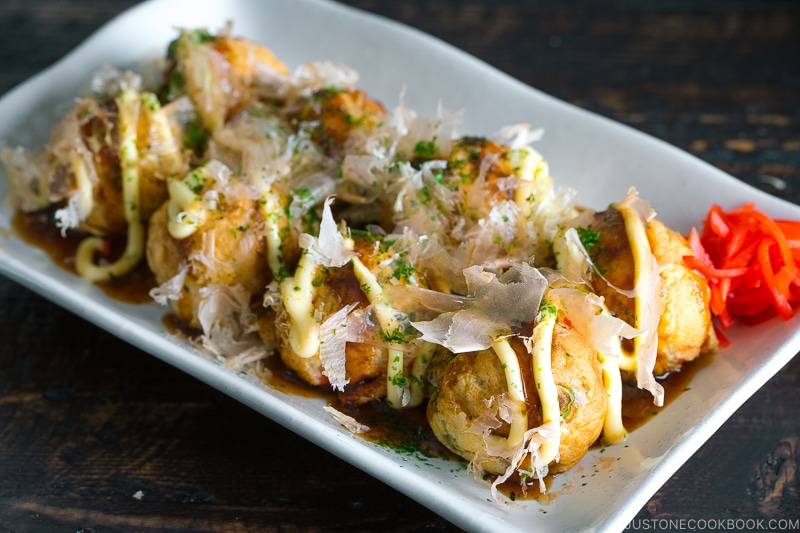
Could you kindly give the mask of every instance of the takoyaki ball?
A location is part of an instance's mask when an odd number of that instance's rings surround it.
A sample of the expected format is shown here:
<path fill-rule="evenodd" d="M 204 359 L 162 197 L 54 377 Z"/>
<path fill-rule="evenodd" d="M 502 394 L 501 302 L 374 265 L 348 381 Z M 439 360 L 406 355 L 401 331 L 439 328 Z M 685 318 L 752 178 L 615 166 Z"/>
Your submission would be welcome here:
<path fill-rule="evenodd" d="M 294 119 L 301 128 L 307 126 L 310 130 L 311 138 L 322 147 L 326 154 L 335 157 L 342 157 L 346 152 L 353 153 L 350 144 L 358 141 L 358 136 L 366 134 L 384 120 L 386 113 L 384 106 L 378 101 L 370 98 L 361 90 L 326 89 L 314 94 L 298 113 L 293 113 L 290 118 Z"/>
<path fill-rule="evenodd" d="M 594 292 L 604 298 L 606 306 L 618 317 L 631 325 L 635 324 L 635 300 L 620 293 L 614 287 L 625 290 L 633 290 L 635 269 L 633 255 L 626 231 L 622 213 L 612 208 L 595 214 L 591 221 L 585 228 L 577 229 L 583 244 L 601 275 L 595 275 L 592 281 Z"/>
<path fill-rule="evenodd" d="M 249 87 L 270 81 L 269 77 L 287 78 L 290 74 L 287 66 L 275 56 L 271 50 L 263 45 L 247 39 L 234 37 L 229 35 L 217 34 L 212 43 L 213 48 L 225 58 L 230 66 L 231 73 L 242 85 Z"/>
<path fill-rule="evenodd" d="M 244 39 L 231 37 L 224 32 L 214 35 L 204 30 L 184 30 L 177 39 L 170 44 L 167 57 L 172 61 L 162 93 L 163 100 L 171 101 L 182 96 L 191 98 L 204 128 L 209 131 L 217 130 L 231 117 L 257 100 L 263 86 L 287 83 L 289 76 L 288 69 L 264 46 Z"/>
<path fill-rule="evenodd" d="M 372 327 L 365 334 L 364 342 L 346 342 L 346 378 L 349 382 L 339 394 L 339 398 L 343 403 L 358 404 L 385 397 L 387 388 L 386 384 L 388 349 L 377 324 L 373 319 Z M 350 262 L 338 269 L 319 266 L 314 281 L 313 309 L 319 324 L 323 323 L 326 318 L 350 304 L 356 304 L 355 313 L 370 306 L 370 301 Z M 276 323 L 279 353 L 286 366 L 293 371 L 305 382 L 322 387 L 330 387 L 330 382 L 324 371 L 319 352 L 309 357 L 302 357 L 293 350 L 289 336 L 290 326 L 288 313 L 280 312 Z M 366 233 L 358 232 L 352 235 L 356 255 L 366 268 L 373 272 L 382 284 L 388 283 L 389 277 L 409 272 L 409 268 L 390 268 L 395 255 L 386 249 L 385 243 Z"/>
<path fill-rule="evenodd" d="M 481 351 L 460 353 L 437 362 L 447 364 L 440 372 L 441 378 L 427 405 L 427 419 L 436 438 L 452 452 L 469 461 L 475 460 L 476 454 L 481 458 L 480 469 L 493 474 L 500 474 L 505 471 L 508 463 L 504 459 L 487 454 L 482 427 L 473 427 L 474 423 L 482 417 L 487 409 L 487 402 L 493 402 L 492 409 L 496 412 L 498 399 L 507 392 L 506 380 L 500 361 L 494 351 L 490 349 Z M 541 415 L 537 409 L 528 409 L 529 425 L 541 425 Z M 503 421 L 493 433 L 500 437 L 507 437 L 511 426 Z M 432 361 L 428 373 L 437 371 L 436 361 Z"/>
<path fill-rule="evenodd" d="M 552 264 L 551 242 L 560 223 L 575 216 L 574 199 L 570 194 L 554 187 L 546 162 L 539 153 L 529 146 L 512 147 L 486 138 L 464 137 L 452 141 L 445 155 L 435 140 L 416 142 L 411 163 L 420 167 L 422 186 L 418 186 L 416 180 L 409 183 L 391 204 L 395 209 L 395 223 L 410 228 L 417 233 L 435 237 L 450 254 L 472 264 L 482 264 L 492 271 L 500 271 L 511 263 L 535 257 L 539 266 Z"/>
<path fill-rule="evenodd" d="M 75 111 L 76 116 L 84 115 L 84 119 L 80 120 L 79 136 L 91 155 L 91 165 L 98 181 L 92 185 L 93 207 L 81 225 L 81 229 L 101 236 L 119 236 L 124 234 L 127 226 L 123 209 L 122 182 L 118 146 L 114 132 L 117 128 L 116 106 L 111 103 L 102 104 L 92 100 L 84 100 Z M 154 197 L 162 203 L 166 196 L 166 188 L 163 181 L 158 184 L 160 191 L 155 196 L 151 193 L 140 194 L 144 214 L 152 213 L 153 207 L 147 199 Z M 68 172 L 75 172 L 67 154 L 59 163 L 69 168 Z M 148 189 L 149 180 L 142 180 L 140 185 Z"/>
<path fill-rule="evenodd" d="M 216 208 L 208 214 L 205 221 L 191 234 L 183 238 L 174 238 L 169 230 L 170 217 L 169 202 L 165 202 L 153 215 L 149 224 L 146 253 L 148 266 L 154 274 L 156 283 L 160 285 L 173 278 L 188 264 L 188 270 L 183 285 L 181 297 L 171 303 L 173 311 L 178 319 L 191 328 L 200 328 L 197 313 L 202 298 L 201 289 L 216 284 L 231 286 L 240 285 L 256 299 L 262 298 L 264 289 L 273 278 L 268 262 L 268 252 L 263 219 L 258 201 L 246 193 L 237 197 L 233 194 L 221 195 Z"/>
<path fill-rule="evenodd" d="M 706 280 L 684 264 L 682 257 L 693 254 L 685 239 L 654 218 L 646 226 L 646 233 L 651 250 L 658 263 L 662 285 L 661 298 L 663 309 L 658 328 L 658 349 L 654 375 L 661 375 L 678 370 L 684 362 L 691 361 L 703 353 L 716 351 L 718 344 L 713 328 L 709 306 L 710 291 Z M 634 261 L 622 216 L 619 211 L 612 208 L 596 214 L 587 228 L 589 232 L 584 234 L 584 244 L 602 276 L 594 276 L 593 285 L 596 293 L 604 297 L 609 310 L 630 324 L 635 326 L 635 301 L 612 288 L 608 283 L 622 289 L 633 289 Z"/>
<path fill-rule="evenodd" d="M 487 451 L 482 428 L 476 421 L 486 419 L 487 409 L 496 410 L 499 397 L 508 394 L 504 370 L 498 357 L 492 349 L 479 351 L 457 354 L 449 359 L 443 358 L 432 362 L 429 373 L 439 373 L 438 386 L 429 401 L 427 411 L 428 420 L 437 438 L 454 453 L 470 461 L 476 461 L 480 469 L 493 474 L 503 474 L 509 463 L 501 457 L 493 456 Z M 559 404 L 562 421 L 558 463 L 549 465 L 550 472 L 564 471 L 577 464 L 601 434 L 608 400 L 604 385 L 602 369 L 595 348 L 581 335 L 566 324 L 563 314 L 559 313 L 552 345 L 551 360 L 553 376 L 559 392 Z M 509 341 L 519 359 L 525 380 L 527 397 L 528 428 L 535 428 L 542 424 L 541 404 L 533 381 L 530 357 L 522 341 L 517 338 Z M 499 426 L 490 433 L 503 438 L 508 437 L 510 427 L 507 422 L 497 419 Z M 434 366 L 445 363 L 443 371 Z"/>
<path fill-rule="evenodd" d="M 120 123 L 118 117 L 116 104 L 87 101 L 77 110 L 81 125 L 81 138 L 91 153 L 97 180 L 93 187 L 93 208 L 79 228 L 99 235 L 112 237 L 124 235 L 128 224 L 125 218 L 119 140 Z M 137 210 L 141 220 L 146 222 L 155 211 L 168 197 L 166 179 L 184 173 L 188 168 L 180 138 L 182 134 L 180 125 L 171 120 L 170 115 L 173 111 L 170 107 L 161 107 L 152 93 L 141 93 L 138 113 L 136 142 L 137 148 L 137 172 L 139 200 Z"/>
<path fill-rule="evenodd" d="M 679 369 L 684 362 L 691 361 L 701 354 L 717 352 L 718 342 L 713 325 L 709 306 L 710 292 L 707 282 L 701 275 L 686 266 L 682 258 L 692 254 L 691 248 L 682 236 L 668 228 L 658 220 L 652 220 L 647 226 L 647 236 L 652 250 L 658 262 L 665 295 L 665 307 L 658 326 L 658 355 L 654 371 L 655 375 L 662 375 Z"/>
<path fill-rule="evenodd" d="M 432 354 L 428 365 L 424 374 L 424 391 L 426 397 L 431 397 L 438 389 L 443 381 L 448 367 L 455 355 L 447 349 L 437 349 Z"/>
<path fill-rule="evenodd" d="M 501 200 L 514 200 L 514 189 L 506 179 L 515 174 L 516 170 L 507 156 L 510 149 L 485 138 L 477 137 L 464 137 L 453 141 L 448 161 L 449 176 L 445 178 L 453 189 L 458 190 L 464 198 L 468 197 L 470 189 L 481 176 L 485 183 L 481 191 L 481 202 L 485 202 L 485 206 L 476 206 L 474 202 L 466 202 L 455 206 L 461 216 L 479 217 Z"/>
<path fill-rule="evenodd" d="M 112 95 L 105 95 L 101 98 L 84 98 L 52 128 L 48 144 L 40 150 L 29 152 L 21 148 L 4 151 L 0 157 L 5 165 L 12 187 L 12 198 L 24 211 L 32 211 L 52 206 L 64 206 L 56 214 L 58 226 L 64 229 L 74 229 L 113 239 L 125 234 L 127 224 L 124 209 L 120 148 L 120 121 L 117 103 Z M 185 169 L 182 150 L 169 123 L 166 110 L 161 108 L 150 93 L 137 93 L 141 100 L 133 104 L 136 111 L 128 114 L 135 119 L 139 201 L 135 210 L 145 221 L 166 198 L 165 177 Z M 152 127 L 156 119 L 162 120 L 164 127 Z"/>
<path fill-rule="evenodd" d="M 397 222 L 410 227 L 421 234 L 434 234 L 445 240 L 463 241 L 462 235 L 455 236 L 451 230 L 457 228 L 462 233 L 479 221 L 486 218 L 492 209 L 500 202 L 514 200 L 515 192 L 514 183 L 511 177 L 515 171 L 508 158 L 509 149 L 485 138 L 465 137 L 451 142 L 449 155 L 445 156 L 434 141 L 417 141 L 412 155 L 406 155 L 414 166 L 420 166 L 429 161 L 446 161 L 446 168 L 433 170 L 432 177 L 426 178 L 426 183 L 412 194 L 403 194 L 402 206 L 396 214 Z M 507 220 L 505 224 L 513 228 L 514 224 Z M 396 204 L 397 200 L 392 199 L 389 203 Z"/>
<path fill-rule="evenodd" d="M 596 348 L 580 334 L 569 326 L 561 316 L 562 321 L 558 322 L 554 331 L 552 366 L 553 373 L 559 393 L 559 403 L 561 416 L 567 426 L 562 426 L 561 442 L 559 449 L 559 462 L 549 468 L 552 473 L 565 471 L 578 463 L 600 436 L 602 431 L 608 404 L 608 396 L 605 388 L 602 367 L 598 357 Z"/>
<path fill-rule="evenodd" d="M 346 403 L 360 403 L 383 396 L 386 390 L 385 377 L 387 362 L 386 350 L 374 345 L 348 342 L 346 346 L 346 377 L 348 384 L 340 397 Z M 340 268 L 332 268 L 320 267 L 314 282 L 316 288 L 313 300 L 313 308 L 320 317 L 319 322 L 348 305 L 353 303 L 357 304 L 357 309 L 363 309 L 369 306 L 369 301 L 364 293 L 350 263 Z M 279 313 L 276 325 L 278 336 L 278 347 L 281 358 L 288 368 L 297 374 L 303 381 L 319 387 L 330 387 L 330 382 L 324 371 L 319 352 L 310 357 L 302 357 L 293 350 L 288 335 L 289 331 L 288 316 L 284 313 Z"/>

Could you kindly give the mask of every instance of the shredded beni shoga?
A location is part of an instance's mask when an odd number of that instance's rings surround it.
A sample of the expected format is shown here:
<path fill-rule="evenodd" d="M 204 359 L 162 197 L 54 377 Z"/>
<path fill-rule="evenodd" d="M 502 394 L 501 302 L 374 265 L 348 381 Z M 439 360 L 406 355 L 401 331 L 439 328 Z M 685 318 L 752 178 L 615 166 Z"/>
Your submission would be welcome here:
<path fill-rule="evenodd" d="M 621 192 L 621 200 L 600 213 L 577 205 L 575 190 L 555 185 L 545 160 L 532 146 L 542 133 L 522 123 L 484 137 L 456 134 L 461 115 L 440 109 L 434 116 L 419 116 L 400 102 L 392 112 L 356 86 L 358 73 L 342 64 L 325 62 L 302 64 L 292 72 L 264 46 L 234 36 L 227 27 L 215 35 L 203 30 L 180 31 L 153 82 L 136 73 L 104 67 L 89 82 L 90 89 L 54 127 L 49 144 L 39 150 L 7 149 L 2 154 L 14 206 L 26 212 L 49 212 L 60 231 L 86 236 L 76 251 L 75 268 L 80 277 L 97 282 L 120 278 L 145 260 L 157 280 L 151 296 L 197 333 L 197 344 L 232 368 L 265 373 L 264 359 L 275 354 L 305 382 L 336 391 L 342 404 L 383 401 L 398 409 L 425 404 L 433 432 L 447 447 L 468 460 L 476 474 L 494 474 L 493 494 L 503 480 L 518 479 L 522 487 L 576 464 L 598 437 L 613 443 L 626 438 L 621 413 L 622 384 L 629 381 L 650 392 L 659 406 L 664 393 L 654 376 L 677 370 L 684 362 L 716 349 L 705 280 L 683 264 L 681 257 L 692 254 L 683 238 L 656 220 L 652 208 L 633 190 Z M 330 408 L 340 422 L 359 432 L 367 427 Z M 108 242 L 125 241 L 122 255 L 110 257 Z"/>

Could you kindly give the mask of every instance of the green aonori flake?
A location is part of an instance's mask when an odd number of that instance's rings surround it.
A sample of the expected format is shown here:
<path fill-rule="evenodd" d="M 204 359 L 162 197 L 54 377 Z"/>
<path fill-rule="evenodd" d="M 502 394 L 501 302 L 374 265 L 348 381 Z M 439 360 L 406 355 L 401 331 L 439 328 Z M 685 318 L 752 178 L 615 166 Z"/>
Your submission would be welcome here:
<path fill-rule="evenodd" d="M 600 235 L 598 232 L 590 230 L 586 228 L 578 227 L 576 230 L 578 234 L 580 240 L 584 247 L 587 251 L 591 250 L 599 241 Z"/>

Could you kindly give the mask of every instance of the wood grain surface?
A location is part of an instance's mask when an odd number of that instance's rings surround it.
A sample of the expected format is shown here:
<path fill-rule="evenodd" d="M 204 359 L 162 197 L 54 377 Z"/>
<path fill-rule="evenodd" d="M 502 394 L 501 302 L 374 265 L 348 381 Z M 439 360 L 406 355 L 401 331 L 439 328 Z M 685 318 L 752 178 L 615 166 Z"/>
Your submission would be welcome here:
<path fill-rule="evenodd" d="M 458 531 L 455 527 L 422 506 L 236 402 L 5 279 L 0 281 L 0 532 L 107 531 Z M 349 0 L 344 3 L 384 15 L 436 35 L 541 90 L 659 137 L 772 194 L 800 204 L 800 3 L 750 0 L 593 1 Z M 682 520 L 763 519 L 796 520 L 800 517 L 800 358 L 795 358 L 748 401 L 638 513 L 637 529 L 648 519 L 674 519 L 665 530 Z M 0 94 L 57 60 L 115 14 L 136 3 L 128 0 L 4 0 L 0 5 Z"/>

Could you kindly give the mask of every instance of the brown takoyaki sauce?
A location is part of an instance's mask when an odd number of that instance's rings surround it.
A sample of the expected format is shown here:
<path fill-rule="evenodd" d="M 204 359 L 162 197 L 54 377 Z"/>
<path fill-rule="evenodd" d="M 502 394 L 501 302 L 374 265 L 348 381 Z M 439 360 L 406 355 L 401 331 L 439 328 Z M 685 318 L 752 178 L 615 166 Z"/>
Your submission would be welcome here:
<path fill-rule="evenodd" d="M 74 259 L 77 247 L 87 235 L 72 232 L 68 232 L 66 236 L 62 236 L 60 231 L 53 222 L 53 210 L 48 210 L 32 213 L 27 213 L 17 210 L 12 218 L 12 227 L 15 234 L 27 243 L 46 252 L 56 265 L 77 276 Z M 96 283 L 101 290 L 112 299 L 129 304 L 143 304 L 153 302 L 148 292 L 157 285 L 147 265 L 143 260 L 134 270 L 120 278 Z M 108 260 L 113 261 L 125 247 L 124 239 L 109 241 Z"/>
<path fill-rule="evenodd" d="M 704 354 L 691 361 L 683 364 L 681 370 L 657 379 L 664 388 L 665 394 L 663 407 L 654 406 L 652 396 L 649 392 L 639 389 L 634 384 L 623 384 L 623 404 L 622 408 L 624 425 L 629 432 L 643 425 L 657 415 L 682 393 L 690 388 L 690 383 L 698 371 L 712 363 L 714 358 L 714 354 Z"/>

